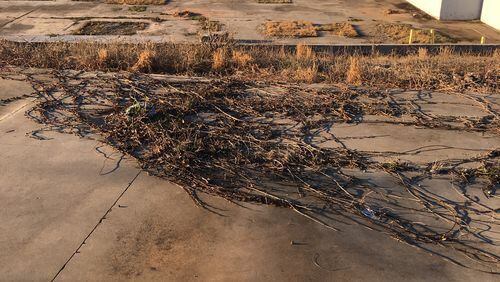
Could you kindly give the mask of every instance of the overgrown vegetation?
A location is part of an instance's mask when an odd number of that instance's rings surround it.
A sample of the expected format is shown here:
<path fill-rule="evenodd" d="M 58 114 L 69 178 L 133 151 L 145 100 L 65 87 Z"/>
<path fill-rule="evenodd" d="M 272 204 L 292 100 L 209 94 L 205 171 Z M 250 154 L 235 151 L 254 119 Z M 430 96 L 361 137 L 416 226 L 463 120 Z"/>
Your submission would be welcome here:
<path fill-rule="evenodd" d="M 317 24 L 306 21 L 270 21 L 263 24 L 261 28 L 262 33 L 267 36 L 282 37 L 315 37 L 319 36 L 321 31 L 333 32 L 336 35 L 344 37 L 356 37 L 360 36 L 358 32 L 352 24 L 348 23 Z"/>
<path fill-rule="evenodd" d="M 401 241 L 438 255 L 443 250 L 452 250 L 465 256 L 466 260 L 449 260 L 465 267 L 472 262 L 478 270 L 497 273 L 499 257 L 474 243 L 492 240 L 487 235 L 491 226 L 496 226 L 498 209 L 479 202 L 469 194 L 471 185 L 481 183 L 484 198 L 495 198 L 499 182 L 500 150 L 495 150 L 462 160 L 449 160 L 420 164 L 388 159 L 381 154 L 351 149 L 328 130 L 334 125 L 363 123 L 367 117 L 377 117 L 372 122 L 440 130 L 471 131 L 497 137 L 500 133 L 500 119 L 498 113 L 487 100 L 468 94 L 472 91 L 498 94 L 499 54 L 487 55 L 455 54 L 446 48 L 434 55 L 424 49 L 409 55 L 363 55 L 318 53 L 310 46 L 300 44 L 293 49 L 238 46 L 230 42 L 214 42 L 199 45 L 100 43 L 19 43 L 0 41 L 0 68 L 7 70 L 12 66 L 49 68 L 43 79 L 16 69 L 10 75 L 16 79 L 21 76 L 32 83 L 39 101 L 26 115 L 48 127 L 32 132 L 31 137 L 40 138 L 45 129 L 73 133 L 84 137 L 90 134 L 138 161 L 142 168 L 150 173 L 181 185 L 198 205 L 210 209 L 199 196 L 202 192 L 236 202 L 242 201 L 286 207 L 334 231 L 336 220 L 363 224 Z M 386 89 L 394 88 L 444 91 L 475 102 L 486 113 L 482 118 L 424 113 L 412 101 L 402 100 Z M 433 176 L 446 177 L 461 199 L 445 198 L 419 184 Z M 388 175 L 398 189 L 388 190 L 359 176 L 367 173 Z M 161 73 L 205 76 L 205 79 L 183 79 L 179 81 L 151 76 L 143 73 Z M 325 140 L 335 141 L 336 146 L 319 146 L 323 134 L 331 134 Z M 107 70 L 82 76 L 77 70 Z M 323 87 L 307 84 L 315 82 L 334 83 Z"/>
<path fill-rule="evenodd" d="M 139 69 L 147 72 L 192 75 L 220 75 L 271 81 L 294 81 L 298 79 L 307 82 L 323 82 L 343 84 L 360 84 L 377 87 L 450 91 L 470 91 L 494 93 L 499 89 L 500 54 L 486 56 L 463 54 L 455 54 L 444 48 L 439 54 L 429 54 L 423 49 L 415 54 L 406 56 L 390 55 L 375 55 L 366 56 L 358 55 L 317 53 L 307 46 L 298 47 L 293 50 L 282 48 L 242 47 L 228 43 L 192 45 L 160 44 L 145 43 L 141 44 L 80 42 L 76 43 L 20 43 L 0 41 L 0 63 L 13 65 L 60 69 L 101 70 L 137 70 L 134 66 L 142 59 L 146 58 L 148 67 Z M 148 52 L 149 56 L 144 56 L 144 52 Z"/>
<path fill-rule="evenodd" d="M 445 250 L 463 254 L 465 258 L 449 260 L 459 265 L 475 267 L 479 270 L 497 273 L 499 257 L 470 241 L 489 241 L 489 230 L 499 222 L 495 208 L 470 198 L 471 184 L 486 180 L 491 184 L 484 192 L 484 197 L 496 197 L 500 151 L 496 150 L 463 160 L 447 160 L 425 164 L 377 160 L 381 154 L 351 149 L 328 130 L 333 124 L 360 123 L 368 116 L 383 118 L 378 122 L 444 130 L 468 130 L 498 136 L 499 121 L 498 114 L 494 112 L 486 119 L 458 116 L 428 115 L 406 101 L 398 99 L 395 94 L 378 88 L 317 88 L 305 85 L 262 82 L 255 79 L 245 80 L 240 77 L 182 80 L 154 77 L 138 73 L 94 73 L 89 75 L 74 71 L 49 71 L 41 80 L 27 71 L 14 70 L 15 78 L 24 75 L 38 92 L 38 104 L 26 114 L 48 127 L 32 132 L 32 138 L 43 138 L 44 130 L 54 130 L 86 136 L 100 136 L 101 140 L 127 155 L 134 157 L 146 172 L 180 184 L 198 205 L 211 209 L 198 195 L 205 193 L 221 197 L 233 202 L 248 202 L 286 207 L 335 231 L 337 223 L 362 224 L 404 242 L 439 255 Z M 443 198 L 440 193 L 420 184 L 426 179 L 434 176 L 447 177 L 455 187 L 459 199 Z M 226 69 L 230 63 L 228 59 L 243 56 L 218 48 L 212 55 L 212 69 Z M 133 69 L 148 70 L 150 60 L 158 54 L 151 49 L 142 51 Z M 301 61 L 313 61 L 316 56 L 307 46 L 301 46 L 293 57 Z M 373 182 L 372 175 L 382 173 L 393 180 L 391 189 Z M 338 146 L 321 146 L 319 141 L 328 133 Z M 352 56 L 349 66 L 355 71 L 359 58 Z M 107 61 L 109 54 L 100 50 L 99 55 Z M 487 102 L 478 100 L 483 109 L 488 110 Z M 476 168 L 463 168 L 476 163 Z"/>

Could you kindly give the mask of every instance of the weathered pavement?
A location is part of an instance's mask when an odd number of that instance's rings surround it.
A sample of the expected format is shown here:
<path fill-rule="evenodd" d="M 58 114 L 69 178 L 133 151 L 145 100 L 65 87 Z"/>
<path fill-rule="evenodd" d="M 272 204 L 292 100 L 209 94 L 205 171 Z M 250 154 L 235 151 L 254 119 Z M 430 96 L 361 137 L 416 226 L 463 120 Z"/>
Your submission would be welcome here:
<path fill-rule="evenodd" d="M 146 11 L 140 12 L 132 10 L 126 5 L 115 5 L 102 3 L 106 1 L 81 1 L 58 0 L 54 1 L 0 1 L 0 37 L 20 41 L 43 41 L 78 40 L 83 37 L 70 35 L 87 23 L 95 21 L 130 22 L 143 22 L 149 25 L 145 30 L 140 30 L 134 35 L 121 36 L 109 35 L 106 40 L 121 38 L 139 41 L 199 42 L 198 33 L 203 32 L 198 21 L 172 16 L 175 11 L 189 11 L 202 14 L 212 20 L 220 22 L 223 30 L 228 32 L 236 39 L 252 42 L 271 42 L 279 44 L 295 44 L 299 43 L 318 44 L 329 44 L 392 43 L 379 35 L 373 36 L 375 24 L 386 22 L 411 24 L 417 28 L 438 30 L 451 35 L 460 42 L 479 43 L 481 36 L 485 36 L 488 43 L 500 43 L 500 34 L 494 29 L 480 22 L 451 21 L 443 22 L 428 17 L 414 16 L 420 14 L 404 0 L 331 0 L 326 3 L 322 0 L 296 0 L 291 4 L 264 4 L 254 0 L 194 0 L 188 1 L 171 0 L 165 5 L 149 5 Z M 351 21 L 364 36 L 357 38 L 348 38 L 325 33 L 318 37 L 304 38 L 269 38 L 259 32 L 260 25 L 270 20 L 305 21 L 317 23 L 326 23 Z M 89 37 L 95 40 L 103 36 Z M 396 11 L 388 15 L 389 9 Z"/>
<path fill-rule="evenodd" d="M 0 105 L 0 222 L 0 281 L 47 281 L 55 278 L 60 281 L 157 280 L 246 281 L 333 281 L 385 280 L 494 281 L 499 277 L 456 265 L 396 241 L 383 234 L 349 223 L 339 225 L 341 232 L 333 232 L 286 209 L 252 205 L 237 206 L 215 198 L 207 198 L 219 215 L 196 207 L 180 187 L 140 172 L 135 163 L 97 142 L 65 134 L 45 132 L 41 141 L 25 134 L 42 127 L 24 116 L 33 98 L 25 97 Z M 350 147 L 383 151 L 415 151 L 414 160 L 430 161 L 453 157 L 461 158 L 500 147 L 500 140 L 493 136 L 483 136 L 479 133 L 446 131 L 396 126 L 362 124 L 334 127 L 334 133 Z M 429 103 L 422 110 L 429 112 L 447 111 L 463 115 L 483 115 L 482 109 L 465 99 L 434 94 L 437 104 Z M 0 80 L 0 100 L 25 95 L 33 91 L 26 81 Z M 391 185 L 390 180 L 374 175 L 374 180 Z M 37 78 L 51 80 L 42 73 Z M 496 93 L 492 98 L 497 103 L 499 98 Z"/>

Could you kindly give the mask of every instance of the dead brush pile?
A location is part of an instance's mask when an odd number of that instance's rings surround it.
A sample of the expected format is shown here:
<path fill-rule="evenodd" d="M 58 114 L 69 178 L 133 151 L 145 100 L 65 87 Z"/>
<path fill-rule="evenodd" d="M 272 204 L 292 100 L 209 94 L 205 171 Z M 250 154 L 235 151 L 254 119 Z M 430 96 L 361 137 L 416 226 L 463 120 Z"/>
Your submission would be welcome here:
<path fill-rule="evenodd" d="M 451 249 L 467 258 L 454 260 L 456 264 L 469 266 L 472 261 L 479 270 L 491 271 L 499 265 L 499 257 L 471 243 L 470 238 L 487 236 L 489 226 L 498 224 L 497 211 L 493 207 L 443 198 L 420 186 L 421 181 L 432 175 L 450 178 L 460 190 L 456 192 L 467 198 L 469 185 L 481 180 L 484 185 L 483 193 L 487 197 L 494 197 L 498 181 L 499 150 L 484 153 L 468 160 L 455 160 L 421 165 L 409 163 L 375 161 L 371 153 L 350 149 L 339 140 L 335 139 L 339 146 L 323 147 L 317 144 L 320 133 L 336 123 L 361 123 L 366 115 L 382 117 L 401 124 L 435 129 L 476 131 L 491 134 L 498 134 L 499 119 L 497 113 L 485 119 L 433 115 L 427 116 L 409 103 L 398 103 L 390 92 L 374 89 L 318 88 L 237 79 L 187 80 L 174 81 L 136 73 L 98 73 L 82 76 L 76 71 L 53 71 L 56 82 L 48 83 L 27 75 L 39 95 L 39 103 L 26 114 L 49 129 L 86 136 L 90 133 L 100 135 L 103 141 L 125 154 L 136 158 L 143 169 L 150 173 L 181 185 L 197 204 L 210 210 L 199 197 L 200 192 L 215 195 L 234 202 L 242 201 L 286 207 L 335 231 L 337 221 L 366 224 L 401 241 L 435 253 Z M 402 189 L 389 191 L 357 176 L 362 173 L 383 173 L 391 176 Z M 462 164 L 481 163 L 476 169 L 463 169 Z M 433 228 L 438 223 L 450 227 L 445 229 Z M 42 129 L 32 133 L 34 137 L 44 133 Z M 430 224 L 423 223 L 421 218 L 431 218 Z M 282 94 L 272 93 L 278 87 Z"/>
<path fill-rule="evenodd" d="M 305 81 L 323 82 L 339 84 L 348 84 L 354 77 L 357 83 L 368 87 L 435 90 L 444 91 L 468 91 L 490 93 L 498 93 L 500 70 L 500 55 L 487 55 L 455 54 L 444 48 L 439 54 L 429 54 L 425 52 L 418 52 L 413 55 L 377 55 L 365 56 L 359 55 L 314 53 L 299 45 L 295 50 L 286 50 L 282 48 L 245 48 L 232 45 L 216 44 L 184 45 L 142 43 L 144 44 L 82 42 L 76 43 L 19 43 L 0 41 L 0 64 L 31 67 L 63 69 L 118 71 L 122 70 L 185 75 L 236 76 L 241 79 L 260 80 L 280 82 L 293 82 L 305 72 L 309 78 L 314 76 L 313 80 L 305 79 Z M 149 67 L 137 69 L 133 67 L 140 61 Z M 143 50 L 148 50 L 151 54 L 144 58 Z M 357 65 L 352 66 L 353 56 Z M 225 49 L 224 54 L 220 53 L 221 48 Z"/>

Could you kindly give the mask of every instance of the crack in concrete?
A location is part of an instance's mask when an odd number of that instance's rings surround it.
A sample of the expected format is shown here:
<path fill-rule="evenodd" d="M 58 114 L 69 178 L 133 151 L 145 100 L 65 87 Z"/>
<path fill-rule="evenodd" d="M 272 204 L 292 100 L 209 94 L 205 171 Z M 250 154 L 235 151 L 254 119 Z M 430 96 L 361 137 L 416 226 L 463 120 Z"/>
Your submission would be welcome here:
<path fill-rule="evenodd" d="M 0 26 L 0 28 L 2 28 L 13 22 L 26 16 L 39 9 L 39 7 L 36 8 L 31 10 L 7 22 Z"/>
<path fill-rule="evenodd" d="M 51 282 L 55 280 L 65 268 L 75 255 L 79 253 L 79 252 L 82 247 L 93 233 L 103 221 L 116 205 L 118 202 L 122 197 L 128 190 L 139 176 L 140 175 L 142 171 L 139 171 L 120 194 L 109 208 L 99 220 L 95 226 L 93 228 L 87 235 L 77 248 L 66 261 L 63 265 L 54 276 L 51 280 Z"/>

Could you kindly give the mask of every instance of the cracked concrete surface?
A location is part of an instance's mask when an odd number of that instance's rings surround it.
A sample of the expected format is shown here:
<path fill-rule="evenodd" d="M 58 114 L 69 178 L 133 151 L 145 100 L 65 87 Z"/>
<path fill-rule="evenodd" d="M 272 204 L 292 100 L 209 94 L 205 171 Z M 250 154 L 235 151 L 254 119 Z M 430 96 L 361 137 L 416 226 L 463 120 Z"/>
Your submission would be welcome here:
<path fill-rule="evenodd" d="M 122 37 L 111 36 L 111 38 L 125 38 L 135 40 L 145 40 L 183 42 L 199 42 L 200 25 L 198 21 L 180 18 L 172 15 L 175 11 L 187 10 L 202 14 L 212 20 L 218 21 L 223 24 L 223 29 L 231 34 L 235 39 L 252 42 L 264 42 L 282 44 L 296 44 L 300 42 L 311 44 L 344 44 L 379 43 L 386 40 L 373 35 L 375 24 L 384 22 L 412 24 L 415 28 L 434 29 L 449 34 L 460 42 L 479 43 L 481 36 L 485 36 L 488 43 L 500 43 L 500 34 L 494 29 L 480 22 L 442 22 L 428 18 L 415 17 L 416 12 L 408 8 L 405 0 L 328 0 L 294 0 L 292 4 L 260 4 L 255 0 L 231 0 L 215 1 L 197 0 L 189 1 L 171 0 L 165 5 L 150 5 L 145 12 L 130 11 L 127 5 L 111 5 L 96 1 L 79 1 L 58 0 L 54 1 L 0 1 L 0 37 L 16 40 L 33 40 L 37 41 L 93 39 L 101 37 L 83 37 L 70 35 L 87 21 L 134 21 L 140 19 L 151 24 L 149 28 L 135 35 Z M 275 38 L 265 37 L 259 30 L 260 25 L 269 20 L 301 20 L 321 24 L 350 21 L 365 36 L 358 38 L 345 38 L 327 32 L 316 38 Z M 398 10 L 397 13 L 387 14 L 388 9 Z"/>
<path fill-rule="evenodd" d="M 44 140 L 30 138 L 25 134 L 42 126 L 24 117 L 24 110 L 13 111 L 12 103 L 0 106 L 0 112 L 4 117 L 0 123 L 0 281 L 46 281 L 57 277 L 56 281 L 196 281 L 388 281 L 423 281 L 496 281 L 496 276 L 454 265 L 440 258 L 395 241 L 383 234 L 349 223 L 339 223 L 340 232 L 333 232 L 287 209 L 245 204 L 238 206 L 217 198 L 205 197 L 219 214 L 212 213 L 196 207 L 181 187 L 138 171 L 136 163 L 98 142 L 70 135 L 44 131 Z M 439 132 L 427 129 L 406 128 L 407 135 L 401 136 L 401 128 L 390 126 L 374 128 L 361 124 L 362 130 L 353 126 L 340 126 L 332 130 L 349 145 L 360 149 L 402 151 L 438 144 L 443 147 L 417 153 L 413 157 L 421 160 L 463 157 L 500 146 L 500 140 L 474 133 L 452 132 Z M 480 115 L 485 113 L 469 101 L 434 93 L 433 98 L 441 101 L 421 104 L 425 111 L 449 111 L 444 103 L 453 103 L 452 112 Z M 0 80 L 0 100 L 28 94 L 33 90 L 27 81 Z M 373 179 L 391 187 L 391 183 L 386 178 L 373 175 Z M 24 98 L 14 102 L 30 106 L 31 98 Z M 375 140 L 362 136 L 378 136 Z M 492 101 L 498 98 L 498 94 L 493 94 Z"/>

